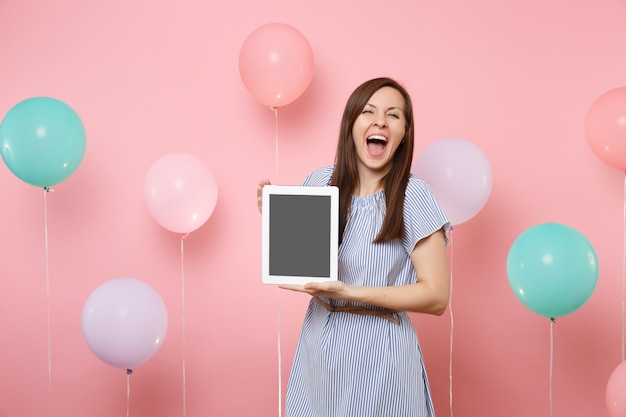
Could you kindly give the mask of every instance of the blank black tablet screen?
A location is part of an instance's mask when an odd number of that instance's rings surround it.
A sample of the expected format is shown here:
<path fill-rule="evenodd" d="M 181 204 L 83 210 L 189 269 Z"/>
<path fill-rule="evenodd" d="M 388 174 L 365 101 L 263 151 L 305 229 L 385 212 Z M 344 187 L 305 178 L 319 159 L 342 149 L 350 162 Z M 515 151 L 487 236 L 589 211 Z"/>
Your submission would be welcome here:
<path fill-rule="evenodd" d="M 269 232 L 269 275 L 324 277 L 330 277 L 331 215 L 331 196 L 293 195 L 270 195 Z"/>

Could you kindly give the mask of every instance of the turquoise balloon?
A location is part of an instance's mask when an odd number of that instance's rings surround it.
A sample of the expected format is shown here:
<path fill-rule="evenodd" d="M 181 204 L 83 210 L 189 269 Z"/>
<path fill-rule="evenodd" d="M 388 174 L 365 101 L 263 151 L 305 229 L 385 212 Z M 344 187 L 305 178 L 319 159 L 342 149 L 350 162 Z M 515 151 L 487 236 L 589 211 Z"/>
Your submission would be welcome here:
<path fill-rule="evenodd" d="M 513 243 L 508 254 L 506 267 L 509 284 L 517 298 L 530 310 L 540 315 L 554 319 L 572 313 L 586 303 L 595 289 L 598 278 L 598 260 L 593 247 L 583 235 L 571 227 L 556 223 L 545 223 L 527 229 Z"/>
<path fill-rule="evenodd" d="M 12 173 L 25 182 L 36 186 L 47 187 L 58 184 L 68 178 L 76 169 L 83 159 L 86 147 L 86 135 L 84 125 L 76 112 L 66 104 L 54 98 L 42 97 L 33 97 L 20 102 L 9 110 L 0 124 L 0 141 L 2 158 Z"/>

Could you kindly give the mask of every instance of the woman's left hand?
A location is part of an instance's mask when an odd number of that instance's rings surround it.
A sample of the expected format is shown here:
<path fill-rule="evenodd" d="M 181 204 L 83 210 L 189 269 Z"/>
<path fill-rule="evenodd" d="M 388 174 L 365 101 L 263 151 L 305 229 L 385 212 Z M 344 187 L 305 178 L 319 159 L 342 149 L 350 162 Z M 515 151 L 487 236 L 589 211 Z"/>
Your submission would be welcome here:
<path fill-rule="evenodd" d="M 306 293 L 312 296 L 319 296 L 337 299 L 346 299 L 349 287 L 341 281 L 331 281 L 327 282 L 311 282 L 303 285 L 291 284 L 285 284 L 279 285 L 279 288 L 286 289 L 293 291 Z"/>

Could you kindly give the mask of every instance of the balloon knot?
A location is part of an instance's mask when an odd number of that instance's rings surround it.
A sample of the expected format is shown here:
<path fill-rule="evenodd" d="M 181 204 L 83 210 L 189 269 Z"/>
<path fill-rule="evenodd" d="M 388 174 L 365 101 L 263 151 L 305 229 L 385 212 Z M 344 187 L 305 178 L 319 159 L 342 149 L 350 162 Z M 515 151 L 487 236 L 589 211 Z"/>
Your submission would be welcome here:
<path fill-rule="evenodd" d="M 185 239 L 189 234 L 189 232 L 185 232 L 187 233 L 183 233 L 181 237 L 183 239 Z"/>
<path fill-rule="evenodd" d="M 133 369 L 127 369 L 126 372 L 127 375 L 131 375 L 133 371 L 131 370 Z"/>
<path fill-rule="evenodd" d="M 556 318 L 552 318 L 554 317 L 550 318 L 551 322 L 554 323 L 556 322 Z"/>

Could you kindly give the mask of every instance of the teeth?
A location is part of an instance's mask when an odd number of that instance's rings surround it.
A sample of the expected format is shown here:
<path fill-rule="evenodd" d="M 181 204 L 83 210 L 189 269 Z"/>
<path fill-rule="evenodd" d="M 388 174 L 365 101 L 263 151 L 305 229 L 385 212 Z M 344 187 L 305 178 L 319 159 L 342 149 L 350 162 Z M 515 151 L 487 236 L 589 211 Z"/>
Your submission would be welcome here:
<path fill-rule="evenodd" d="M 380 135 L 373 135 L 366 138 L 369 140 L 374 140 L 386 142 L 387 140 L 384 136 Z"/>

